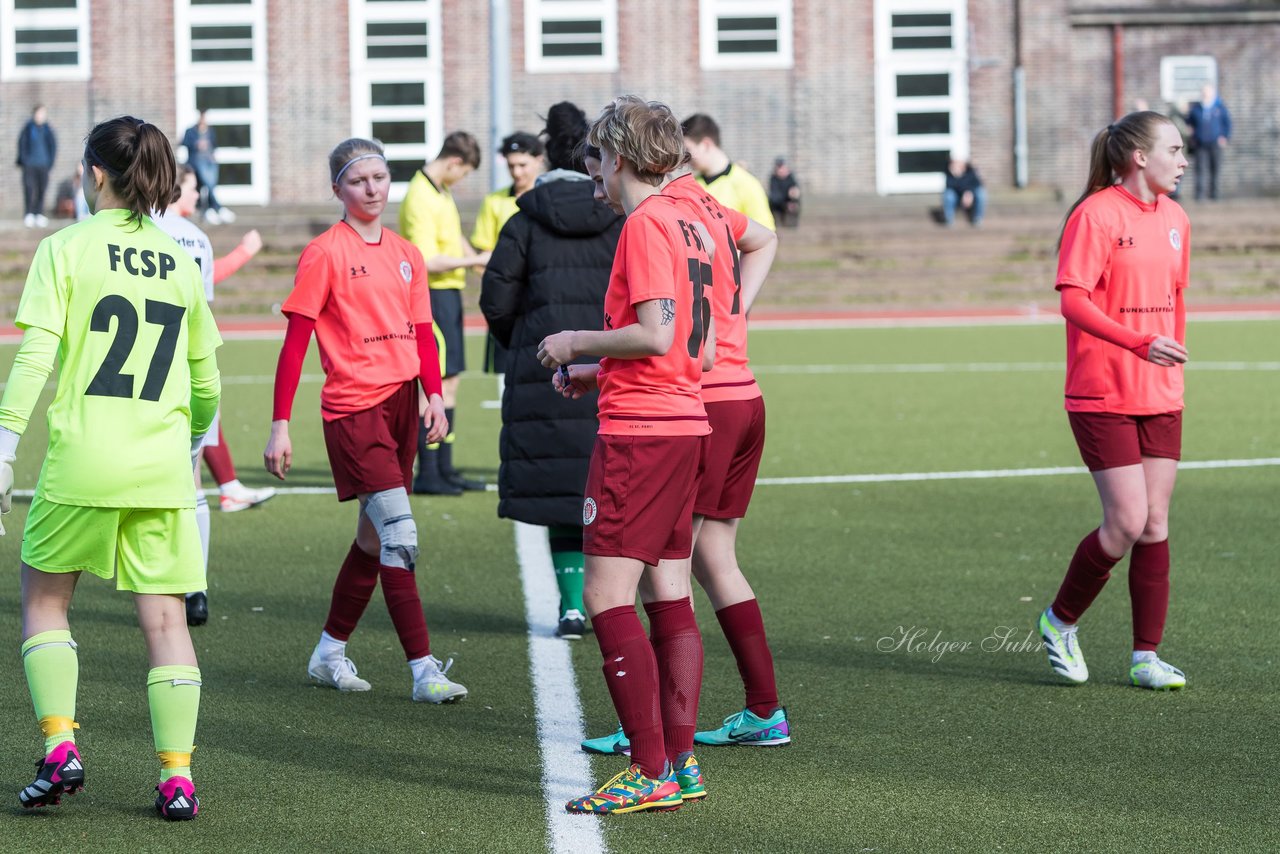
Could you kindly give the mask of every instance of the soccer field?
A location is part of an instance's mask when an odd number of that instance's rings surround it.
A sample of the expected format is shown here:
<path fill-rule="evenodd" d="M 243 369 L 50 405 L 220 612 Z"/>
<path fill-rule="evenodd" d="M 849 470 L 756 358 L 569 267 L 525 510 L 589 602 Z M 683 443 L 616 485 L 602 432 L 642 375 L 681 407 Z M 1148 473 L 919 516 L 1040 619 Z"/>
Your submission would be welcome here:
<path fill-rule="evenodd" d="M 18 549 L 28 498 L 18 498 L 0 546 L 0 635 L 12 644 L 0 667 L 0 754 L 11 797 L 0 814 L 0 850 L 435 851 L 1034 851 L 1275 850 L 1280 843 L 1273 789 L 1280 697 L 1275 638 L 1280 635 L 1280 536 L 1275 531 L 1280 472 L 1280 321 L 1190 322 L 1183 463 L 1172 509 L 1173 597 L 1162 655 L 1188 673 L 1188 689 L 1164 695 L 1127 687 L 1130 623 L 1124 564 L 1080 625 L 1092 681 L 1072 688 L 1056 684 L 1032 627 L 1053 594 L 1076 544 L 1098 521 L 1097 501 L 1062 412 L 1063 337 L 1060 325 L 755 331 L 751 351 L 768 404 L 768 439 L 755 498 L 740 535 L 739 559 L 761 602 L 795 742 L 787 748 L 700 750 L 710 796 L 671 814 L 562 818 L 544 796 L 543 776 L 577 794 L 622 768 L 623 759 L 592 757 L 588 779 L 574 779 L 573 763 L 542 763 L 575 742 L 534 710 L 571 708 L 573 695 L 544 695 L 575 686 L 590 736 L 615 727 L 594 638 L 568 644 L 572 672 L 554 666 L 534 685 L 530 656 L 564 655 L 566 643 L 530 633 L 521 574 L 514 525 L 495 517 L 496 493 L 413 501 L 424 549 L 418 572 L 436 656 L 456 658 L 452 675 L 471 690 L 464 703 L 441 708 L 409 701 L 410 677 L 379 593 L 347 650 L 375 690 L 346 695 L 310 684 L 304 669 L 325 617 L 333 579 L 354 531 L 354 507 L 336 503 L 319 426 L 319 367 L 313 349 L 295 409 L 293 489 L 254 511 L 213 515 L 209 625 L 193 631 L 205 679 L 194 768 L 203 810 L 195 823 L 164 825 L 151 808 L 155 772 L 145 691 L 147 662 L 129 598 L 94 577 L 83 580 L 70 618 L 80 657 L 79 718 L 88 789 L 58 807 L 29 815 L 16 805 L 41 746 L 19 660 Z M 221 350 L 225 428 L 244 480 L 260 485 L 277 342 L 232 341 Z M 496 478 L 495 378 L 472 372 L 462 382 L 457 458 L 465 468 Z M 695 595 L 707 655 L 700 721 L 707 728 L 743 704 L 738 674 L 705 596 Z M 33 487 L 45 441 L 42 404 L 19 450 L 18 489 Z M 483 342 L 471 337 L 473 366 Z"/>

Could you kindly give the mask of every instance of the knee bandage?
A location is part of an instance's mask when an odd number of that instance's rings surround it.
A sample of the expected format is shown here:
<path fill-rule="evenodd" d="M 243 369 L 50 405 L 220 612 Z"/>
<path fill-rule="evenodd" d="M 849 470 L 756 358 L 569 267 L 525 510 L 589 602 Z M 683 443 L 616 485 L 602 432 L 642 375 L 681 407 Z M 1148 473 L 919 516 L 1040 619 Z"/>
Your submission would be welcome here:
<path fill-rule="evenodd" d="M 403 568 L 409 571 L 414 570 L 418 554 L 417 533 L 406 490 L 401 488 L 374 493 L 365 504 L 364 511 L 376 529 L 381 545 L 380 561 L 383 565 Z"/>

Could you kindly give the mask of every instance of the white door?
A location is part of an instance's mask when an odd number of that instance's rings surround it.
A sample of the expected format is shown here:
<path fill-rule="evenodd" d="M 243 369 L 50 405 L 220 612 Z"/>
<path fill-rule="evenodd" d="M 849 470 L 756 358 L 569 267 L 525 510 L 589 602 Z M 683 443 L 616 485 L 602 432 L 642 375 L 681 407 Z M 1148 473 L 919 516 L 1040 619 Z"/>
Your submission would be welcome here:
<path fill-rule="evenodd" d="M 175 0 L 175 53 L 177 130 L 179 143 L 184 129 L 195 124 L 199 110 L 207 110 L 208 123 L 214 128 L 217 145 L 215 156 L 219 166 L 217 200 L 226 205 L 268 203 L 270 194 L 267 100 L 267 61 L 266 0 Z"/>
<path fill-rule="evenodd" d="M 940 192 L 945 184 L 942 173 L 952 152 L 967 159 L 969 146 L 966 0 L 875 0 L 875 55 L 876 185 L 878 194 Z"/>

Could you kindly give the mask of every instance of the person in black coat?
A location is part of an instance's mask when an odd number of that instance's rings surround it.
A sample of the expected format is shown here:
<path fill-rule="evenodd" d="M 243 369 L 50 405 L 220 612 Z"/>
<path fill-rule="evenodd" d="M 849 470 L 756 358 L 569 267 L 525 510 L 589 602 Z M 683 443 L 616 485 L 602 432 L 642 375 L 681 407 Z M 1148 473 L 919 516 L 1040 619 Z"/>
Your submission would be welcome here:
<path fill-rule="evenodd" d="M 27 228 L 48 226 L 48 220 L 43 211 L 50 173 L 56 159 L 56 136 L 47 121 L 47 110 L 42 104 L 34 108 L 31 118 L 25 123 L 19 136 L 17 164 L 22 170 L 24 209 L 24 224 Z"/>
<path fill-rule="evenodd" d="M 594 186 L 584 171 L 581 149 L 588 127 L 585 113 L 567 101 L 550 108 L 544 132 L 550 171 L 539 177 L 536 186 L 517 200 L 519 211 L 504 225 L 483 276 L 480 307 L 496 340 L 509 350 L 502 404 L 498 515 L 547 528 L 561 601 L 557 636 L 579 639 L 584 632 L 582 529 L 584 487 L 597 428 L 596 392 L 568 401 L 552 388 L 551 373 L 536 357 L 539 342 L 548 335 L 566 329 L 599 327 L 613 259 L 624 218 L 593 198 Z"/>

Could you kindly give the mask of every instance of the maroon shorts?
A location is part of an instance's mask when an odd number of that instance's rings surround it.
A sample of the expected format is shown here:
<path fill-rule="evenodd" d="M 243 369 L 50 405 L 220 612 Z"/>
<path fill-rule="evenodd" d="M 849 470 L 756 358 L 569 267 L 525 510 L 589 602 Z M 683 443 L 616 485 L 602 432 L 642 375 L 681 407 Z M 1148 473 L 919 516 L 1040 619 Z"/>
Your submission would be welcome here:
<path fill-rule="evenodd" d="M 583 552 L 590 555 L 633 558 L 655 566 L 660 559 L 676 560 L 690 557 L 692 549 L 692 513 L 701 461 L 704 455 L 706 436 L 646 437 L 598 435 L 590 462 L 583 507 Z"/>
<path fill-rule="evenodd" d="M 1182 411 L 1139 416 L 1100 412 L 1068 412 L 1069 421 L 1082 457 L 1090 471 L 1094 471 L 1140 464 L 1143 457 L 1157 457 L 1179 460 L 1181 451 Z"/>
<path fill-rule="evenodd" d="M 694 507 L 695 514 L 715 519 L 736 519 L 744 517 L 752 496 L 764 444 L 765 430 L 765 409 L 762 396 L 749 400 L 735 400 L 705 403 L 705 409 L 712 428 Z"/>
<path fill-rule="evenodd" d="M 418 433 L 418 407 L 417 380 L 407 382 L 382 402 L 368 409 L 324 423 L 324 436 L 339 501 L 350 500 L 360 494 L 377 492 L 402 487 L 409 489 L 412 480 Z"/>

